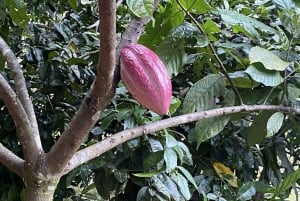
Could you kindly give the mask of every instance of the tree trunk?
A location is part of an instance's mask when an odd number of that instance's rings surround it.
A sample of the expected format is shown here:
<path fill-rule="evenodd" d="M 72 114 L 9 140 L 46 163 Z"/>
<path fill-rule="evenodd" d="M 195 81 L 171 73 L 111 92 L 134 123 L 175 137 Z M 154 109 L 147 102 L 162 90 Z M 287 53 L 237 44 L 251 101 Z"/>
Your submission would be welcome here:
<path fill-rule="evenodd" d="M 26 182 L 26 186 L 25 199 L 27 201 L 52 201 L 53 199 L 54 193 L 56 188 L 59 181 L 59 178 L 50 179 L 44 178 L 39 175 L 38 177 L 40 178 L 36 179 L 37 177 L 28 178 Z"/>

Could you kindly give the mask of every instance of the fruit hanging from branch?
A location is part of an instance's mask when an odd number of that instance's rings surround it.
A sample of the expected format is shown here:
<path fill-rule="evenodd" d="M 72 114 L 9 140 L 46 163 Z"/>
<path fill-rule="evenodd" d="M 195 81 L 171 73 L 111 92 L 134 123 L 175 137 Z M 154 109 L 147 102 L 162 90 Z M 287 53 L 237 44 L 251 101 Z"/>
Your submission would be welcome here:
<path fill-rule="evenodd" d="M 145 107 L 161 115 L 168 113 L 171 100 L 172 93 L 172 89 L 171 80 L 165 65 L 160 59 L 153 51 L 146 47 L 142 45 L 138 44 L 130 44 L 123 47 L 120 54 L 121 64 L 121 78 L 124 84 L 127 89 L 138 102 Z"/>

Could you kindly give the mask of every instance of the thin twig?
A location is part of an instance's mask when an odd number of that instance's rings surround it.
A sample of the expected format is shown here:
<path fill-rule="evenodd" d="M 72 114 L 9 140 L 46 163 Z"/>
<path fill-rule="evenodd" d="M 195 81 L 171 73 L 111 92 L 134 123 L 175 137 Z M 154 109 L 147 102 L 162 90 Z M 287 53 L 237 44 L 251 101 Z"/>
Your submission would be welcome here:
<path fill-rule="evenodd" d="M 229 82 L 238 100 L 240 105 L 243 105 L 243 101 L 241 96 L 234 84 L 229 75 L 226 69 L 221 60 L 216 52 L 216 51 L 213 45 L 210 41 L 208 41 L 208 45 L 218 63 L 222 72 L 225 76 L 226 78 Z M 205 32 L 202 28 L 198 21 L 187 11 L 179 0 L 176 0 L 178 4 L 184 12 L 184 13 L 190 17 L 192 21 L 196 24 L 197 27 L 201 32 L 203 34 L 208 38 L 206 33 Z"/>

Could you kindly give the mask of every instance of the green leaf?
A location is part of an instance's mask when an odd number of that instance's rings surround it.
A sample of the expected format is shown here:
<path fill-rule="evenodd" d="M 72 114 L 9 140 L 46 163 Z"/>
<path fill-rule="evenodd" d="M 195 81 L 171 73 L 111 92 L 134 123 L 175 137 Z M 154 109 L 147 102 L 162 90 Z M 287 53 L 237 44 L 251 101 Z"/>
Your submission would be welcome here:
<path fill-rule="evenodd" d="M 165 131 L 166 135 L 165 133 L 166 141 L 166 147 L 171 148 L 176 146 L 177 144 L 177 140 L 171 135 L 166 132 Z"/>
<path fill-rule="evenodd" d="M 225 82 L 223 78 L 219 75 L 217 74 L 212 74 L 203 78 L 195 83 L 188 92 L 184 100 L 182 110 L 183 113 L 189 113 L 197 111 L 201 111 L 209 109 L 216 108 L 215 100 L 217 96 L 218 97 L 222 96 L 225 90 Z"/>
<path fill-rule="evenodd" d="M 204 119 L 196 123 L 196 134 L 197 146 L 198 146 L 202 143 L 220 133 L 224 128 L 229 121 L 230 120 L 230 116 L 219 116 L 221 117 L 217 117 L 208 119 Z"/>
<path fill-rule="evenodd" d="M 180 106 L 181 104 L 181 103 L 180 99 L 173 96 L 172 95 L 171 104 L 169 110 L 170 115 L 174 114 Z"/>
<path fill-rule="evenodd" d="M 282 83 L 284 79 L 283 79 L 278 71 L 272 70 L 268 70 L 263 67 L 263 66 L 256 63 L 257 64 L 253 64 L 249 65 L 245 72 L 249 74 L 251 78 L 257 82 L 264 84 L 266 86 L 277 86 Z"/>
<path fill-rule="evenodd" d="M 24 2 L 20 0 L 6 0 L 5 2 L 9 10 L 9 14 L 13 21 L 17 26 L 19 26 L 24 29 L 26 28 L 30 20 L 30 16 L 27 12 L 26 6 Z"/>
<path fill-rule="evenodd" d="M 263 48 L 257 46 L 252 48 L 251 49 L 249 53 L 249 59 L 251 64 L 258 62 L 262 63 L 266 69 L 271 70 L 283 71 L 289 66 L 289 62 L 286 62 L 281 59 L 276 55 L 269 51 Z"/>
<path fill-rule="evenodd" d="M 196 26 L 192 24 L 187 22 L 183 22 L 182 24 L 175 28 L 171 30 L 168 36 L 168 38 L 179 41 L 182 39 L 184 39 L 186 45 L 184 46 L 193 47 L 204 47 L 208 45 L 208 40 L 206 36 L 204 36 Z M 175 42 L 176 44 L 176 41 L 172 41 Z"/>
<path fill-rule="evenodd" d="M 152 200 L 152 196 L 149 191 L 152 190 L 148 187 L 142 187 L 138 192 L 136 199 L 136 201 L 148 201 Z"/>
<path fill-rule="evenodd" d="M 267 125 L 267 137 L 271 137 L 272 136 L 278 132 L 282 126 L 284 119 L 284 114 L 280 112 L 278 112 L 274 113 L 268 120 Z"/>
<path fill-rule="evenodd" d="M 148 170 L 156 166 L 157 166 L 158 163 L 163 160 L 163 151 L 159 151 L 151 153 L 142 161 L 143 165 L 143 168 L 147 170 Z"/>
<path fill-rule="evenodd" d="M 156 139 L 152 138 L 148 138 L 148 141 L 151 147 L 152 152 L 162 151 L 163 149 L 163 147 L 160 141 Z"/>
<path fill-rule="evenodd" d="M 286 190 L 296 183 L 296 182 L 300 177 L 300 169 L 298 169 L 293 172 L 280 182 L 280 183 L 276 188 L 274 192 L 273 197 L 274 198 L 280 194 L 282 192 Z"/>
<path fill-rule="evenodd" d="M 77 9 L 78 5 L 78 1 L 76 0 L 68 0 L 69 5 L 73 8 L 71 9 L 75 9 L 73 10 Z"/>
<path fill-rule="evenodd" d="M 175 149 L 170 148 L 166 148 L 164 152 L 164 160 L 166 164 L 166 172 L 169 173 L 171 172 L 176 168 L 177 164 L 177 155 L 175 151 L 173 150 Z"/>
<path fill-rule="evenodd" d="M 198 187 L 196 183 L 196 182 L 191 174 L 188 170 L 181 166 L 176 167 L 180 170 L 187 179 L 194 187 L 196 189 L 198 189 Z"/>
<path fill-rule="evenodd" d="M 171 191 L 170 191 L 170 187 L 169 185 L 169 189 L 163 181 L 165 180 L 159 175 L 157 176 L 152 177 L 153 185 L 156 189 L 156 190 L 160 192 L 170 200 L 173 191 Z M 172 190 L 172 187 L 171 189 Z"/>
<path fill-rule="evenodd" d="M 185 163 L 186 163 L 190 165 L 194 164 L 193 163 L 192 156 L 188 148 L 184 143 L 180 142 L 179 141 L 177 146 L 180 147 L 180 148 L 184 153 L 185 158 L 184 156 Z"/>
<path fill-rule="evenodd" d="M 137 177 L 145 178 L 149 178 L 159 174 L 162 173 L 162 170 L 159 170 L 150 172 L 136 173 L 132 174 Z"/>
<path fill-rule="evenodd" d="M 243 201 L 251 200 L 254 195 L 256 194 L 256 190 L 253 184 L 253 182 L 248 182 L 245 184 L 239 189 L 238 194 L 238 200 Z"/>
<path fill-rule="evenodd" d="M 152 14 L 154 6 L 154 0 L 126 0 L 126 2 L 130 10 L 138 17 L 142 18 L 150 16 L 152 16 Z"/>
<path fill-rule="evenodd" d="M 160 45 L 165 38 L 166 38 L 170 31 L 172 29 L 176 27 L 182 23 L 184 19 L 184 14 L 178 4 L 172 3 L 168 3 L 167 2 L 166 7 L 160 7 L 160 12 L 155 17 L 155 22 L 154 26 L 150 23 L 146 26 L 145 31 L 146 34 L 143 34 L 139 40 L 139 44 L 140 43 L 152 49 L 156 49 L 156 47 Z"/>
<path fill-rule="evenodd" d="M 243 71 L 235 71 L 237 72 L 229 73 L 228 74 L 229 76 L 236 87 L 243 88 L 252 89 L 254 87 L 254 83 L 253 82 L 248 75 L 248 74 Z"/>
<path fill-rule="evenodd" d="M 186 62 L 187 58 L 184 48 L 184 41 L 182 38 L 181 40 L 176 42 L 173 39 L 169 38 L 162 43 L 156 51 L 156 52 L 160 58 L 166 66 L 168 70 L 169 74 L 173 74 L 176 76 L 181 70 L 183 66 Z"/>
<path fill-rule="evenodd" d="M 189 11 L 190 13 L 199 14 L 203 14 L 208 12 L 212 9 L 206 0 L 180 0 L 180 2 L 184 5 L 185 9 Z"/>
<path fill-rule="evenodd" d="M 179 173 L 177 173 L 176 176 L 176 182 L 178 186 L 181 193 L 186 200 L 189 200 L 191 197 L 191 192 L 190 194 L 188 183 L 185 177 Z"/>
<path fill-rule="evenodd" d="M 255 144 L 259 144 L 265 137 L 267 134 L 267 122 L 269 118 L 273 113 L 274 112 L 266 111 L 262 111 L 264 112 L 260 112 L 254 120 L 250 127 L 246 129 L 247 137 L 247 142 L 249 146 L 251 146 Z"/>
<path fill-rule="evenodd" d="M 205 22 L 202 26 L 202 27 L 205 31 L 205 32 L 208 36 L 208 37 L 211 41 L 215 41 L 219 40 L 212 34 L 216 33 L 220 33 L 222 31 L 217 23 L 214 22 L 211 18 L 207 18 Z"/>
<path fill-rule="evenodd" d="M 237 12 L 230 10 L 222 9 L 217 10 L 219 11 L 213 11 L 213 13 L 221 15 L 222 19 L 227 23 L 234 25 L 238 25 L 243 27 L 245 31 L 246 31 L 251 35 L 259 39 L 260 35 L 256 30 L 256 28 L 261 30 L 262 31 L 267 32 L 273 34 L 277 34 L 277 31 L 269 26 L 268 26 L 261 22 L 255 19 Z"/>

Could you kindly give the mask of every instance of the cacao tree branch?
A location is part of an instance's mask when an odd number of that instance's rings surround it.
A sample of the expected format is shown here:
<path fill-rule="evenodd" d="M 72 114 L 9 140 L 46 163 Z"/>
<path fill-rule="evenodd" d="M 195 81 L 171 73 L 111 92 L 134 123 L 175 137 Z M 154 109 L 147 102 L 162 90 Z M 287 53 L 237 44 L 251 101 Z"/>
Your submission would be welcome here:
<path fill-rule="evenodd" d="M 40 156 L 43 152 L 43 151 L 36 141 L 36 136 L 32 134 L 35 132 L 23 106 L 20 101 L 19 98 L 8 83 L 4 77 L 0 73 L 0 97 L 3 101 L 14 121 L 15 125 L 17 129 L 18 137 L 21 143 L 23 149 L 24 157 L 29 167 L 34 165 Z"/>
<path fill-rule="evenodd" d="M 93 145 L 83 149 L 77 152 L 73 157 L 66 168 L 65 173 L 95 158 L 117 146 L 127 141 L 141 136 L 146 134 L 150 134 L 169 127 L 173 127 L 182 124 L 188 123 L 205 119 L 237 113 L 244 112 L 248 112 L 264 110 L 269 110 L 280 111 L 289 113 L 300 114 L 300 109 L 289 107 L 273 105 L 240 105 L 242 106 L 237 106 L 215 109 L 187 114 L 174 117 L 151 123 L 134 128 L 119 132 Z"/>
<path fill-rule="evenodd" d="M 28 117 L 30 125 L 32 126 L 33 130 L 33 132 L 29 134 L 34 136 L 33 137 L 32 139 L 36 145 L 34 147 L 38 148 L 35 151 L 36 153 L 43 149 L 42 148 L 40 137 L 39 134 L 38 126 L 35 113 L 34 112 L 34 108 L 31 100 L 29 96 L 21 66 L 18 62 L 17 58 L 16 57 L 10 48 L 4 40 L 0 36 L 0 50 L 2 54 L 7 62 L 7 66 L 10 68 L 14 82 L 16 93 Z"/>
<path fill-rule="evenodd" d="M 22 178 L 24 177 L 24 160 L 20 158 L 4 146 L 2 145 L 4 144 L 0 143 L 0 162 L 12 171 Z"/>
<path fill-rule="evenodd" d="M 243 101 L 241 96 L 238 90 L 234 84 L 228 73 L 228 72 L 218 55 L 212 43 L 209 40 L 208 45 L 214 56 L 216 60 L 220 67 L 221 72 L 222 72 L 228 81 L 234 92 L 238 100 L 240 105 L 243 105 Z M 185 14 L 189 16 L 194 23 L 195 23 L 197 27 L 201 32 L 203 34 L 207 37 L 207 35 L 203 29 L 202 28 L 198 21 L 188 12 L 179 0 L 176 0 L 181 9 L 183 10 Z"/>
<path fill-rule="evenodd" d="M 116 5 L 115 1 L 98 0 L 99 6 L 99 20 L 100 44 L 99 59 L 96 78 L 90 90 L 84 99 L 78 111 L 62 135 L 46 156 L 46 167 L 45 172 L 53 175 L 61 173 L 69 161 L 80 146 L 82 142 L 99 118 L 100 113 L 107 105 L 114 94 L 116 83 L 114 76 L 115 64 L 116 21 Z"/>
<path fill-rule="evenodd" d="M 99 0 L 99 14 L 100 22 L 99 26 L 100 34 L 100 40 L 101 42 L 99 54 L 99 61 L 97 77 L 90 91 L 83 101 L 83 103 L 63 134 L 58 141 L 46 156 L 46 169 L 45 171 L 52 174 L 62 172 L 65 167 L 76 151 L 79 147 L 82 141 L 89 132 L 97 120 L 101 112 L 106 106 L 114 94 L 115 88 L 120 79 L 119 72 L 119 65 L 117 65 L 121 48 L 125 45 L 133 42 L 137 42 L 137 40 L 140 36 L 146 24 L 150 21 L 150 17 L 142 19 L 138 18 L 133 18 L 125 32 L 123 33 L 122 38 L 115 52 L 115 11 L 116 7 L 113 2 L 104 1 Z M 154 0 L 154 7 L 156 8 L 160 0 Z"/>

